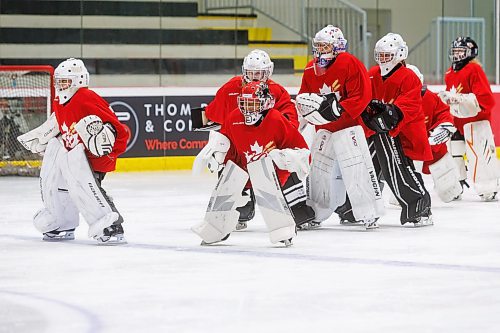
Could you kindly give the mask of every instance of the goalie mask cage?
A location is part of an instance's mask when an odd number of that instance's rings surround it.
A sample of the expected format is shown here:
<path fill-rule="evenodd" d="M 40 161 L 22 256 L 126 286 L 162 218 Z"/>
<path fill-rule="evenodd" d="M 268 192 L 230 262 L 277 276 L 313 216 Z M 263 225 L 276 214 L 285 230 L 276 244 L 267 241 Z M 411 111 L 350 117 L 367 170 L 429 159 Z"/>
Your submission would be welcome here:
<path fill-rule="evenodd" d="M 18 141 L 17 137 L 37 127 L 47 120 L 48 116 L 51 112 L 51 105 L 54 95 L 53 74 L 55 69 L 51 66 L 0 66 L 0 175 L 24 175 L 35 176 L 39 175 L 42 156 L 27 151 Z"/>

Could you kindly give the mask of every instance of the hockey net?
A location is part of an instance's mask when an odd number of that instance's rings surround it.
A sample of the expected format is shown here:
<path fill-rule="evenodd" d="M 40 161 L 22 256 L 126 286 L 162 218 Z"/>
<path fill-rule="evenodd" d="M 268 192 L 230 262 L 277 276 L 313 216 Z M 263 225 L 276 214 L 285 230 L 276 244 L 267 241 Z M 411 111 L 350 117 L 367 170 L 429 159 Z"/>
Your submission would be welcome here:
<path fill-rule="evenodd" d="M 0 175 L 24 175 L 35 176 L 39 174 L 42 156 L 27 151 L 18 141 L 17 137 L 42 124 L 47 118 L 51 111 L 51 105 L 54 93 L 53 82 L 53 67 L 49 66 L 0 66 Z"/>

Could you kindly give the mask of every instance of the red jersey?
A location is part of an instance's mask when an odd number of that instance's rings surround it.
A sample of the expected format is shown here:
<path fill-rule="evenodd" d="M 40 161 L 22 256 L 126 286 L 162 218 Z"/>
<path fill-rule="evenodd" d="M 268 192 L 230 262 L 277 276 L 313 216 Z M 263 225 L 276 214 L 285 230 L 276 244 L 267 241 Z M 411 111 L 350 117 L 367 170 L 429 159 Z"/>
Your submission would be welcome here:
<path fill-rule="evenodd" d="M 117 157 L 125 151 L 128 139 L 128 135 L 125 129 L 109 106 L 107 102 L 93 91 L 86 88 L 80 88 L 72 97 L 68 102 L 63 105 L 59 104 L 58 97 L 53 101 L 53 107 L 65 147 L 69 150 L 73 149 L 81 141 L 74 127 L 83 117 L 90 115 L 95 115 L 101 118 L 104 123 L 111 123 L 116 130 L 116 139 L 111 153 L 101 157 L 97 157 L 93 155 L 85 147 L 85 152 L 93 171 L 102 172 L 109 172 L 115 170 L 116 162 Z"/>
<path fill-rule="evenodd" d="M 437 94 L 423 87 L 422 105 L 421 108 L 425 118 L 425 122 L 428 133 L 439 125 L 445 122 L 453 123 L 453 117 L 450 112 L 450 107 L 441 100 Z M 434 163 L 441 159 L 447 152 L 447 148 L 446 143 L 436 145 L 432 145 L 431 148 L 433 157 L 432 160 L 424 162 L 423 169 L 423 173 L 428 174 L 430 173 L 428 166 L 429 165 Z"/>
<path fill-rule="evenodd" d="M 294 148 L 308 148 L 304 139 L 297 129 L 288 121 L 284 118 L 278 110 L 274 109 L 270 109 L 258 125 L 246 125 L 242 114 L 239 109 L 234 109 L 227 117 L 221 129 L 221 133 L 228 137 L 231 142 L 231 148 L 226 158 L 231 160 L 246 171 L 247 169 L 247 164 L 258 160 L 264 156 L 267 156 L 267 152 L 273 147 L 277 149 Z M 276 168 L 277 175 L 282 187 L 291 174 L 287 171 Z"/>
<path fill-rule="evenodd" d="M 360 115 L 366 108 L 371 99 L 370 81 L 365 66 L 356 57 L 349 53 L 344 52 L 337 55 L 336 59 L 327 69 L 324 75 L 316 76 L 313 64 L 314 60 L 310 61 L 306 67 L 303 74 L 301 86 L 299 93 L 311 93 L 322 94 L 335 93 L 341 105 L 345 111 L 338 120 L 320 126 L 316 126 L 316 130 L 323 129 L 333 132 L 350 127 L 358 125 L 363 125 Z"/>
<path fill-rule="evenodd" d="M 373 67 L 369 70 L 372 86 L 372 95 L 373 99 L 377 99 L 389 104 L 393 104 L 399 108 L 403 114 L 403 118 L 396 128 L 395 128 L 388 133 L 393 137 L 399 136 L 406 156 L 413 160 L 419 160 L 424 161 L 432 159 L 432 155 L 431 148 L 428 142 L 428 138 L 424 114 L 420 111 L 422 101 L 421 92 L 422 85 L 419 79 L 414 72 L 404 66 L 400 66 L 388 77 L 384 79 L 382 78 L 379 65 Z M 373 135 L 374 131 L 368 130 Z"/>
<path fill-rule="evenodd" d="M 490 120 L 492 110 L 495 104 L 494 98 L 487 78 L 481 66 L 475 62 L 470 62 L 458 71 L 453 71 L 451 66 L 445 74 L 446 91 L 454 91 L 458 93 L 474 93 L 480 106 L 481 110 L 476 116 L 467 118 L 460 118 L 454 117 L 454 124 L 462 135 L 463 133 L 463 125 L 471 122 L 483 120 Z"/>
<path fill-rule="evenodd" d="M 217 92 L 213 100 L 206 106 L 205 111 L 207 118 L 217 123 L 222 124 L 225 122 L 226 118 L 231 111 L 238 107 L 237 99 L 245 83 L 242 76 L 235 76 L 222 86 Z M 274 108 L 280 112 L 292 123 L 294 127 L 298 128 L 299 124 L 298 119 L 297 112 L 294 104 L 291 100 L 289 93 L 279 84 L 269 79 L 268 78 L 267 83 L 271 94 L 275 100 Z"/>

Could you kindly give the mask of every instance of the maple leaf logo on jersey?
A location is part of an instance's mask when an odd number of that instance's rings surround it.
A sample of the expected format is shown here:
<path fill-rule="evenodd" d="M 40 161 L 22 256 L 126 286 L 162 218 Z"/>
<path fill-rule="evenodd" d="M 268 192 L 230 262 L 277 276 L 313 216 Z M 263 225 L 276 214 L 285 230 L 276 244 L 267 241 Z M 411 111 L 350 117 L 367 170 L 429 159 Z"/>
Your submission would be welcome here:
<path fill-rule="evenodd" d="M 463 89 L 463 87 L 461 83 L 459 83 L 459 84 L 455 89 L 455 86 L 453 85 L 450 90 L 450 92 L 455 93 L 461 93 Z"/>
<path fill-rule="evenodd" d="M 339 92 L 338 91 L 339 87 L 340 89 L 340 84 L 338 83 L 338 79 L 334 81 L 334 82 L 331 86 L 327 86 L 326 83 L 323 83 L 323 85 L 319 90 L 319 91 L 321 95 L 325 95 L 329 94 L 334 93 L 338 101 L 341 97 Z"/>
<path fill-rule="evenodd" d="M 250 163 L 258 160 L 263 157 L 267 156 L 268 152 L 275 148 L 275 145 L 273 141 L 268 142 L 265 146 L 260 146 L 257 141 L 252 145 L 250 145 L 250 152 L 244 152 L 247 162 L 248 163 Z"/>
<path fill-rule="evenodd" d="M 66 148 L 71 149 L 75 147 L 79 142 L 79 138 L 77 133 L 74 127 L 75 126 L 75 122 L 72 123 L 68 129 L 68 127 L 64 121 L 61 127 L 62 133 L 62 138 L 65 144 Z"/>

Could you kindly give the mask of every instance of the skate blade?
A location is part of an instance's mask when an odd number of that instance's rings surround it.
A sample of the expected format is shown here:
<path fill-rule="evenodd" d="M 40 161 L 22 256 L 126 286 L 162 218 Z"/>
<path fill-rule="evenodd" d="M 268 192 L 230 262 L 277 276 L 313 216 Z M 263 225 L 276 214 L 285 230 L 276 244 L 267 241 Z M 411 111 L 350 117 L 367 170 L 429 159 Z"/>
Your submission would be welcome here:
<path fill-rule="evenodd" d="M 292 239 L 289 239 L 285 240 L 279 242 L 283 243 L 286 248 L 291 247 L 293 244 Z"/>
<path fill-rule="evenodd" d="M 378 229 L 379 227 L 380 226 L 376 223 L 369 223 L 371 224 L 367 224 L 363 225 L 365 229 L 365 230 L 369 230 Z"/>
<path fill-rule="evenodd" d="M 67 234 L 61 235 L 49 236 L 45 234 L 44 234 L 42 239 L 43 241 L 54 242 L 60 242 L 64 241 L 73 240 L 75 239 L 74 233 L 65 233 Z"/>
<path fill-rule="evenodd" d="M 127 242 L 123 235 L 114 235 L 116 236 L 106 237 L 107 238 L 101 237 L 97 239 L 96 238 L 97 244 L 97 245 L 102 246 L 113 246 L 127 244 Z"/>
<path fill-rule="evenodd" d="M 247 223 L 245 222 L 238 222 L 235 228 L 236 232 L 237 231 L 243 230 L 247 228 Z"/>
<path fill-rule="evenodd" d="M 421 221 L 415 222 L 408 222 L 403 225 L 404 227 L 411 228 L 418 228 L 430 226 L 433 226 L 434 224 L 432 216 L 428 216 L 430 217 L 419 220 Z"/>

